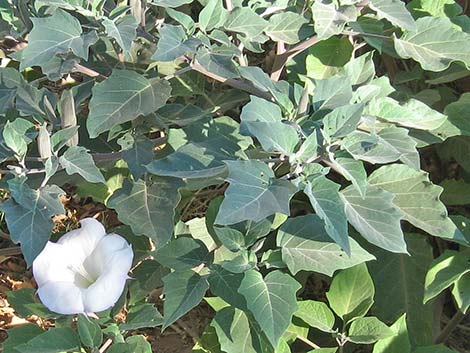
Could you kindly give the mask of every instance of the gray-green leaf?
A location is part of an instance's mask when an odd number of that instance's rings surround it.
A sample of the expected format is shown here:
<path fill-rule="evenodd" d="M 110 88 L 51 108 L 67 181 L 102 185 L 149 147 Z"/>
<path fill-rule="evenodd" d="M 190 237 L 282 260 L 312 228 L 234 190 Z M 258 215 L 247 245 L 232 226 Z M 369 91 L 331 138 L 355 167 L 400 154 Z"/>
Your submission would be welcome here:
<path fill-rule="evenodd" d="M 251 160 L 249 161 L 225 161 L 229 171 L 229 175 L 227 180 L 230 184 L 225 193 L 225 197 L 220 207 L 215 223 L 222 225 L 226 225 L 238 223 L 247 220 L 259 221 L 277 212 L 289 215 L 289 201 L 298 189 L 289 181 L 276 179 L 273 172 L 265 163 L 257 161 Z"/>
<path fill-rule="evenodd" d="M 400 221 L 402 214 L 393 204 L 393 194 L 374 186 L 369 185 L 364 199 L 351 185 L 340 193 L 345 205 L 345 210 L 348 220 L 360 234 L 370 242 L 380 247 L 393 252 L 402 252 L 406 253 L 406 245 L 401 228 Z"/>
<path fill-rule="evenodd" d="M 135 235 L 145 235 L 153 239 L 157 244 L 157 246 L 161 246 L 168 242 L 173 235 L 174 221 L 174 210 L 180 199 L 178 189 L 182 186 L 182 182 L 178 179 L 162 177 L 154 177 L 151 182 L 146 182 L 141 180 L 133 182 L 125 180 L 123 187 L 115 192 L 108 202 L 108 207 L 116 209 L 119 219 L 124 223 L 130 225 Z"/>
<path fill-rule="evenodd" d="M 354 239 L 349 239 L 351 251 L 350 257 L 334 242 L 326 232 L 322 220 L 316 215 L 312 214 L 289 219 L 281 226 L 277 236 L 277 245 L 281 247 L 283 261 L 286 263 L 290 271 L 294 274 L 302 270 L 318 272 L 331 276 L 336 270 L 348 268 L 375 258 L 370 254 L 360 247 Z"/>
<path fill-rule="evenodd" d="M 91 138 L 97 137 L 101 133 L 109 130 L 119 124 L 130 121 L 141 115 L 146 115 L 156 111 L 159 107 L 163 106 L 169 97 L 171 89 L 169 83 L 165 80 L 153 79 L 149 80 L 134 71 L 122 70 L 114 70 L 109 78 L 93 87 L 93 95 L 89 106 L 90 112 L 87 121 L 87 128 Z"/>
<path fill-rule="evenodd" d="M 91 155 L 89 154 L 87 149 L 81 146 L 70 146 L 66 151 L 59 159 L 60 164 L 66 170 L 67 174 L 71 175 L 77 173 L 83 177 L 86 180 L 92 183 L 105 183 L 106 181 L 100 171 L 96 166 Z"/>
<path fill-rule="evenodd" d="M 455 61 L 463 62 L 468 68 L 470 65 L 470 47 L 467 45 L 470 39 L 470 35 L 458 29 L 448 18 L 432 16 L 419 18 L 416 22 L 416 30 L 410 31 L 406 31 L 399 39 L 395 38 L 394 41 L 396 52 L 403 58 L 412 58 L 421 64 L 423 70 L 436 71 L 442 71 L 448 68 L 451 63 Z"/>
<path fill-rule="evenodd" d="M 252 313 L 273 347 L 277 347 L 278 342 L 290 324 L 293 314 L 297 311 L 296 292 L 302 287 L 293 277 L 280 271 L 275 271 L 271 272 L 263 279 L 261 273 L 255 270 L 251 270 L 246 272 L 241 284 L 239 291 L 246 299 L 248 308 Z"/>

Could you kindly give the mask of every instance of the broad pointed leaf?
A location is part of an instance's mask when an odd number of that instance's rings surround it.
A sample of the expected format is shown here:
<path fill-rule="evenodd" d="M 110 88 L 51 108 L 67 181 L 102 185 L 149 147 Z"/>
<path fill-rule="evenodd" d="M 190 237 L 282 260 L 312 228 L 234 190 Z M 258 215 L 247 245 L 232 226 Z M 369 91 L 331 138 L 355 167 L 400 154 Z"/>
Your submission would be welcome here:
<path fill-rule="evenodd" d="M 162 247 L 158 248 L 155 254 L 155 259 L 165 267 L 171 268 L 175 270 L 182 270 L 194 268 L 202 264 L 207 265 L 212 261 L 213 254 L 210 255 L 208 250 L 202 242 L 189 237 L 180 237 L 174 240 Z"/>
<path fill-rule="evenodd" d="M 294 274 L 302 270 L 318 272 L 331 276 L 336 270 L 352 267 L 360 263 L 374 259 L 374 256 L 370 254 L 359 246 L 353 238 L 349 239 L 351 251 L 350 257 L 334 242 L 331 239 L 324 229 L 324 224 L 318 216 L 310 214 L 309 215 L 292 218 L 288 220 L 281 226 L 277 236 L 277 245 L 281 248 L 283 261 L 286 263 L 290 271 Z"/>
<path fill-rule="evenodd" d="M 291 276 L 280 271 L 271 272 L 263 279 L 261 273 L 255 270 L 251 270 L 246 272 L 241 284 L 239 291 L 246 299 L 248 308 L 251 311 L 259 325 L 273 347 L 277 347 L 278 342 L 288 327 L 292 319 L 293 314 L 297 310 L 296 293 L 301 287 L 299 283 Z"/>
<path fill-rule="evenodd" d="M 272 351 L 271 347 L 264 336 L 257 327 L 254 326 L 255 324 L 251 322 L 247 314 L 241 310 L 231 307 L 227 307 L 217 312 L 217 313 L 211 324 L 211 326 L 215 328 L 221 348 L 225 353 L 249 353 L 268 352 Z"/>
<path fill-rule="evenodd" d="M 264 150 L 271 152 L 280 152 L 287 155 L 291 154 L 299 141 L 296 129 L 292 126 L 282 122 L 282 116 L 280 108 L 275 104 L 251 95 L 251 101 L 242 109 L 240 130 L 243 134 L 256 137 L 260 142 Z"/>
<path fill-rule="evenodd" d="M 215 223 L 222 225 L 226 225 L 238 223 L 247 220 L 251 220 L 257 222 L 268 216 L 277 213 L 289 214 L 289 201 L 297 189 L 291 182 L 284 180 L 276 179 L 273 172 L 265 163 L 251 160 L 252 161 L 225 161 L 229 171 L 229 175 L 227 180 L 230 184 L 225 193 L 225 197 L 220 207 Z"/>
<path fill-rule="evenodd" d="M 312 10 L 315 30 L 319 39 L 326 39 L 330 37 L 341 33 L 348 22 L 355 21 L 358 14 L 356 7 L 352 5 L 344 5 L 337 7 L 336 3 L 323 0 L 317 0 L 313 3 Z"/>
<path fill-rule="evenodd" d="M 121 47 L 123 51 L 126 55 L 130 55 L 131 47 L 132 43 L 136 37 L 138 24 L 134 16 L 130 15 L 127 15 L 122 18 L 116 20 L 112 20 L 107 18 L 103 18 L 103 24 L 108 35 L 116 40 L 117 44 Z"/>
<path fill-rule="evenodd" d="M 118 125 L 132 120 L 136 118 L 140 115 L 146 115 L 152 113 L 165 104 L 170 95 L 170 87 L 168 81 L 156 79 L 149 80 L 134 71 L 122 70 L 114 70 L 109 78 L 93 87 L 93 95 L 89 106 L 90 112 L 87 121 L 87 128 L 91 138 L 97 137 L 101 133 L 109 130 Z"/>
<path fill-rule="evenodd" d="M 382 339 L 390 337 L 394 335 L 394 331 L 392 330 L 386 325 L 375 317 L 363 317 L 357 319 L 353 321 L 349 329 L 348 334 L 348 339 L 352 342 L 360 344 L 370 344 Z"/>
<path fill-rule="evenodd" d="M 423 17 L 416 20 L 416 30 L 406 32 L 398 39 L 394 39 L 395 48 L 398 54 L 405 59 L 412 58 L 421 64 L 422 68 L 429 71 L 442 71 L 448 68 L 451 63 L 456 61 L 463 62 L 468 68 L 470 65 L 470 48 L 467 44 L 470 38 L 470 35 L 457 29 L 455 25 L 447 18 L 441 17 Z"/>
<path fill-rule="evenodd" d="M 407 234 L 406 240 L 408 250 L 411 256 L 404 254 L 395 254 L 381 249 L 376 252 L 377 260 L 368 264 L 370 273 L 375 283 L 380 283 L 376 288 L 375 302 L 371 312 L 384 322 L 394 322 L 402 313 L 406 313 L 406 321 L 411 342 L 415 345 L 424 345 L 432 342 L 433 312 L 433 305 L 423 305 L 424 286 L 427 269 L 433 260 L 432 249 L 425 237 L 415 234 Z"/>
<path fill-rule="evenodd" d="M 408 11 L 405 5 L 406 4 L 399 0 L 370 0 L 369 7 L 375 11 L 380 19 L 384 18 L 388 20 L 393 24 L 407 30 L 411 31 L 416 30 L 416 25 L 414 19 Z"/>
<path fill-rule="evenodd" d="M 325 177 L 319 177 L 310 182 L 307 182 L 304 191 L 308 197 L 316 213 L 325 223 L 325 229 L 329 236 L 333 240 L 350 256 L 351 252 L 349 241 L 347 220 L 344 210 L 344 205 L 339 195 L 339 191 L 340 185 L 333 182 Z"/>
<path fill-rule="evenodd" d="M 274 15 L 270 17 L 269 22 L 269 26 L 265 29 L 265 33 L 274 41 L 282 41 L 288 44 L 294 44 L 300 41 L 300 32 L 301 28 L 307 21 L 302 15 L 292 12 L 283 12 Z"/>
<path fill-rule="evenodd" d="M 180 199 L 178 189 L 182 186 L 182 182 L 177 179 L 161 177 L 156 177 L 150 182 L 146 182 L 141 180 L 133 182 L 126 180 L 122 188 L 115 192 L 108 202 L 108 207 L 116 209 L 119 219 L 124 223 L 130 225 L 135 235 L 145 235 L 153 239 L 157 244 L 157 246 L 161 246 L 167 243 L 173 235 L 174 219 L 174 210 Z"/>
<path fill-rule="evenodd" d="M 60 164 L 66 170 L 67 174 L 71 175 L 77 173 L 83 177 L 86 180 L 92 183 L 105 183 L 106 181 L 100 171 L 96 166 L 91 155 L 88 152 L 86 148 L 79 146 L 70 146 L 66 151 L 59 159 Z"/>
<path fill-rule="evenodd" d="M 366 112 L 366 114 L 372 115 L 391 122 L 397 123 L 403 126 L 424 130 L 432 130 L 437 128 L 445 122 L 447 118 L 446 116 L 434 110 L 425 104 L 415 99 L 411 99 L 403 105 L 393 99 L 388 97 L 373 99 L 368 106 Z"/>
<path fill-rule="evenodd" d="M 333 327 L 335 323 L 335 317 L 328 305 L 322 302 L 311 300 L 304 300 L 298 302 L 298 309 L 294 316 L 301 319 L 310 326 L 318 329 L 322 331 L 331 333 L 334 332 Z"/>
<path fill-rule="evenodd" d="M 183 271 L 176 271 L 169 274 L 163 278 L 165 299 L 164 306 L 164 318 L 163 329 L 165 329 L 201 302 L 209 286 L 207 280 L 191 270 L 185 270 Z"/>
<path fill-rule="evenodd" d="M 22 53 L 22 59 L 20 65 L 20 71 L 31 66 L 41 66 L 46 64 L 58 54 L 66 54 L 70 49 L 76 55 L 87 60 L 88 56 L 88 46 L 98 40 L 96 32 L 91 32 L 87 35 L 82 35 L 82 29 L 79 21 L 67 12 L 58 8 L 52 16 L 43 18 L 32 18 L 33 29 L 29 35 L 28 40 L 28 45 Z"/>
<path fill-rule="evenodd" d="M 429 179 L 427 173 L 413 169 L 405 165 L 392 165 L 388 166 L 384 166 L 372 173 L 369 178 L 369 183 L 390 193 L 395 195 L 392 202 L 403 214 L 403 218 L 432 235 L 448 239 L 452 239 L 457 241 L 466 242 L 465 238 L 452 221 L 447 215 L 447 211 L 445 206 L 439 199 L 443 189 L 439 186 L 432 184 Z"/>
<path fill-rule="evenodd" d="M 345 205 L 345 210 L 348 220 L 363 237 L 373 244 L 392 252 L 402 252 L 406 253 L 406 245 L 401 228 L 400 221 L 402 214 L 393 204 L 393 194 L 375 186 L 368 186 L 364 200 L 361 196 L 351 185 L 340 193 Z"/>
<path fill-rule="evenodd" d="M 468 250 L 460 252 L 449 250 L 447 250 L 431 264 L 430 268 L 426 275 L 425 285 L 424 302 L 425 303 L 440 294 L 445 289 L 456 283 L 461 278 L 466 274 L 470 272 L 470 268 L 468 261 L 470 252 Z"/>
<path fill-rule="evenodd" d="M 63 206 L 58 198 L 65 193 L 58 186 L 54 185 L 49 185 L 37 190 L 33 190 L 22 181 L 15 179 L 8 182 L 12 198 L 0 204 L 0 210 L 5 212 L 6 223 L 10 232 L 11 239 L 16 243 L 21 243 L 22 252 L 29 267 L 35 258 L 43 249 L 50 237 L 54 224 L 51 218 L 56 215 L 65 213 Z"/>
<path fill-rule="evenodd" d="M 333 279 L 328 292 L 326 293 L 330 306 L 337 315 L 346 323 L 356 318 L 364 317 L 373 304 L 375 291 L 372 279 L 365 264 L 360 264 L 356 266 L 339 272 Z"/>
<path fill-rule="evenodd" d="M 237 7 L 229 13 L 226 19 L 224 26 L 227 31 L 236 32 L 244 34 L 247 38 L 253 38 L 262 33 L 269 23 L 265 20 L 249 7 Z"/>

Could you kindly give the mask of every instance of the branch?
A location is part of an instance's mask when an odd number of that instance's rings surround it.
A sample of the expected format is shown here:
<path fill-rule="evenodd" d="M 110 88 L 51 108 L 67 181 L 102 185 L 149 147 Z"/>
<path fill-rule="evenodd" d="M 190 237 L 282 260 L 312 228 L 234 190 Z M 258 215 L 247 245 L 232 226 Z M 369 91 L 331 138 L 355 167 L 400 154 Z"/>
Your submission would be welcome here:
<path fill-rule="evenodd" d="M 226 84 L 234 88 L 242 90 L 259 97 L 270 101 L 274 101 L 273 97 L 268 92 L 262 91 L 257 88 L 253 85 L 243 81 L 235 79 L 228 79 L 206 70 L 203 66 L 196 62 L 193 62 L 189 65 L 196 71 L 208 77 L 224 84 Z"/>
<path fill-rule="evenodd" d="M 455 327 L 465 318 L 466 314 L 462 313 L 461 311 L 457 309 L 457 311 L 438 336 L 436 337 L 435 342 L 437 344 L 445 342 Z"/>
<path fill-rule="evenodd" d="M 273 66 L 272 71 L 271 77 L 280 76 L 284 67 L 288 61 L 294 58 L 294 57 L 315 44 L 319 41 L 316 35 L 294 46 L 282 54 L 276 56 Z"/>
<path fill-rule="evenodd" d="M 15 246 L 13 247 L 6 248 L 4 249 L 0 249 L 0 256 L 12 256 L 22 254 L 21 249 L 19 246 Z"/>

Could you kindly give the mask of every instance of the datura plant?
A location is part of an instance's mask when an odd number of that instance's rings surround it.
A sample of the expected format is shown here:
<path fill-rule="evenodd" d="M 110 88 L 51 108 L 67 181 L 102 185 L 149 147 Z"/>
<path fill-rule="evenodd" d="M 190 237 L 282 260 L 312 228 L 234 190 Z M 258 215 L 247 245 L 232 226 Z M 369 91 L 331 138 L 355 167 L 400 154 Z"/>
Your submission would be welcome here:
<path fill-rule="evenodd" d="M 470 303 L 470 201 L 470 92 L 470 23 L 466 1 L 438 0 L 131 0 L 0 0 L 1 63 L 0 68 L 0 135 L 2 243 L 10 247 L 20 246 L 26 268 L 31 267 L 37 287 L 8 291 L 5 298 L 20 317 L 47 320 L 48 325 L 29 324 L 8 328 L 3 353 L 62 352 L 161 352 L 157 336 L 153 347 L 146 338 L 154 332 L 182 327 L 194 337 L 193 353 L 293 353 L 308 352 L 445 353 L 465 350 L 448 337 L 469 335 L 459 327 L 467 322 Z M 187 330 L 184 317 L 198 305 L 207 309 L 203 330 Z M 99 213 L 76 217 L 70 207 L 69 198 L 96 205 Z M 82 218 L 80 226 L 71 221 L 66 234 L 60 220 Z"/>

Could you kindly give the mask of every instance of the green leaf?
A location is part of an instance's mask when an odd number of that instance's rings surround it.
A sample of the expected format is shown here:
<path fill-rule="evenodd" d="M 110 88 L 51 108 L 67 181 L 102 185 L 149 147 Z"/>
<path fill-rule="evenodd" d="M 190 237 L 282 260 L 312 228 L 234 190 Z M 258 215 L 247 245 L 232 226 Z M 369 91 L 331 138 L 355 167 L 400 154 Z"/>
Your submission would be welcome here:
<path fill-rule="evenodd" d="M 442 192 L 442 188 L 431 183 L 427 173 L 413 169 L 405 165 L 400 165 L 396 165 L 384 166 L 372 173 L 369 178 L 369 183 L 386 191 L 395 195 L 392 202 L 403 214 L 403 218 L 415 226 L 424 230 L 432 235 L 448 239 L 452 239 L 457 241 L 466 242 L 465 238 L 452 221 L 447 215 L 447 211 L 444 204 L 439 201 L 439 197 Z"/>
<path fill-rule="evenodd" d="M 288 219 L 280 228 L 277 237 L 277 245 L 281 247 L 283 260 L 287 265 L 290 271 L 294 274 L 302 270 L 318 272 L 331 276 L 337 270 L 351 267 L 363 262 L 374 259 L 374 257 L 359 246 L 355 240 L 350 237 L 351 256 L 349 256 L 334 242 L 331 239 L 324 229 L 324 224 L 318 216 L 312 214 Z"/>
<path fill-rule="evenodd" d="M 418 152 L 416 148 L 417 143 L 414 139 L 408 136 L 408 130 L 403 128 L 393 127 L 383 129 L 376 135 L 369 134 L 362 131 L 355 131 L 349 134 L 343 141 L 343 146 L 354 158 L 366 161 L 373 164 L 385 164 L 396 161 L 400 159 L 409 166 L 415 169 L 419 170 L 420 160 Z"/>
<path fill-rule="evenodd" d="M 122 330 L 135 330 L 145 328 L 160 326 L 163 322 L 163 318 L 157 309 L 153 304 L 145 303 L 140 305 L 136 306 L 130 308 L 126 318 L 126 322 L 120 325 L 119 328 Z"/>
<path fill-rule="evenodd" d="M 411 99 L 404 104 L 401 104 L 392 98 L 387 97 L 377 98 L 371 101 L 364 113 L 378 117 L 387 121 L 393 122 L 403 126 L 409 127 L 422 130 L 432 130 L 437 128 L 443 124 L 446 120 L 446 116 L 429 107 L 425 104 L 415 99 Z"/>
<path fill-rule="evenodd" d="M 207 280 L 191 270 L 186 270 L 182 271 L 176 271 L 169 274 L 163 278 L 165 299 L 164 306 L 164 316 L 163 329 L 165 329 L 193 308 L 198 305 L 203 298 L 205 293 L 209 287 Z"/>
<path fill-rule="evenodd" d="M 298 310 L 293 315 L 301 319 L 310 326 L 318 329 L 322 331 L 332 333 L 334 332 L 333 328 L 335 321 L 335 317 L 333 313 L 330 309 L 325 303 L 317 301 L 311 300 L 298 301 Z"/>
<path fill-rule="evenodd" d="M 393 337 L 383 338 L 378 340 L 373 349 L 373 353 L 393 353 L 397 352 L 404 353 L 411 353 L 411 345 L 409 339 L 406 321 L 406 314 L 403 314 L 390 328 L 394 333 Z"/>
<path fill-rule="evenodd" d="M 365 197 L 367 186 L 367 175 L 363 163 L 354 159 L 348 154 L 340 151 L 340 152 L 336 154 L 332 160 L 333 164 L 347 180 L 351 181 L 353 185 L 362 197 Z"/>
<path fill-rule="evenodd" d="M 86 346 L 91 348 L 100 346 L 102 342 L 103 336 L 100 326 L 90 318 L 89 318 L 84 315 L 79 315 L 77 323 L 78 331 L 81 342 Z"/>
<path fill-rule="evenodd" d="M 129 56 L 131 52 L 131 46 L 137 34 L 138 23 L 133 15 L 127 15 L 123 17 L 115 20 L 112 20 L 105 17 L 102 19 L 102 23 L 105 28 L 107 35 L 115 39 L 117 43 L 122 49 L 126 56 Z"/>
<path fill-rule="evenodd" d="M 5 145 L 9 148 L 16 154 L 17 158 L 23 158 L 27 152 L 28 148 L 28 144 L 32 142 L 31 138 L 27 134 L 28 131 L 34 128 L 34 124 L 25 119 L 21 118 L 18 118 L 11 122 L 7 121 L 4 127 L 2 132 Z"/>
<path fill-rule="evenodd" d="M 406 59 L 412 58 L 421 64 L 422 68 L 429 71 L 442 71 L 448 68 L 451 63 L 456 61 L 463 62 L 468 68 L 470 65 L 470 49 L 466 44 L 470 40 L 470 35 L 457 29 L 448 18 L 430 17 L 423 17 L 416 21 L 417 30 L 407 31 L 398 39 L 394 38 L 395 48 L 399 56 Z"/>
<path fill-rule="evenodd" d="M 358 12 L 354 5 L 345 5 L 337 6 L 335 2 L 330 2 L 326 0 L 315 0 L 312 6 L 312 16 L 313 16 L 315 32 L 317 33 L 318 39 L 326 39 L 330 37 L 341 33 L 347 23 L 356 20 Z"/>
<path fill-rule="evenodd" d="M 387 338 L 396 334 L 389 327 L 375 317 L 361 317 L 363 318 L 358 318 L 353 321 L 349 329 L 348 338 L 351 342 L 361 344 L 370 344 L 375 342 L 381 339 Z"/>
<path fill-rule="evenodd" d="M 351 268 L 343 270 L 334 277 L 326 296 L 329 302 L 330 306 L 337 315 L 342 318 L 343 322 L 347 323 L 354 319 L 364 317 L 374 302 L 374 295 L 375 293 L 374 284 L 365 264 L 360 264 Z"/>
<path fill-rule="evenodd" d="M 452 290 L 452 294 L 456 303 L 458 307 L 462 313 L 467 313 L 470 306 L 470 274 L 466 273 L 455 282 Z"/>
<path fill-rule="evenodd" d="M 53 215 L 66 214 L 59 197 L 65 193 L 56 185 L 49 185 L 37 190 L 30 189 L 24 182 L 13 179 L 8 182 L 13 197 L 6 201 L 0 204 L 0 210 L 5 212 L 6 221 L 12 241 L 16 243 L 21 243 L 22 252 L 26 260 L 28 266 L 30 266 L 35 258 L 42 251 L 50 237 L 54 224 L 51 218 Z"/>
<path fill-rule="evenodd" d="M 248 161 L 225 161 L 229 171 L 229 175 L 227 180 L 230 184 L 225 193 L 225 197 L 220 207 L 215 223 L 222 225 L 234 224 L 246 220 L 260 221 L 264 218 L 276 213 L 289 214 L 289 200 L 298 189 L 291 182 L 284 180 L 276 179 L 273 172 L 265 163 L 252 160 Z"/>
<path fill-rule="evenodd" d="M 292 154 L 299 141 L 296 129 L 292 126 L 282 122 L 282 114 L 280 108 L 275 104 L 251 95 L 251 101 L 243 107 L 242 112 L 240 117 L 241 121 L 240 130 L 242 134 L 256 137 L 260 142 L 264 150 L 270 152 L 279 152 L 288 155 Z"/>
<path fill-rule="evenodd" d="M 151 182 L 140 181 L 132 182 L 126 179 L 122 188 L 116 191 L 107 203 L 108 207 L 115 209 L 117 211 L 119 219 L 125 224 L 130 225 L 135 235 L 145 235 L 153 239 L 159 247 L 167 243 L 173 235 L 174 219 L 174 210 L 180 199 L 178 190 L 182 185 L 181 181 L 173 178 L 159 177 L 154 177 Z"/>
<path fill-rule="evenodd" d="M 64 327 L 62 328 L 53 328 L 41 334 L 36 336 L 27 342 L 19 345 L 15 348 L 21 353 L 60 353 L 66 351 L 73 351 L 79 349 L 80 344 L 77 333 L 69 327 Z"/>
<path fill-rule="evenodd" d="M 308 22 L 302 15 L 292 12 L 281 12 L 270 17 L 268 26 L 265 30 L 265 33 L 274 41 L 282 41 L 288 44 L 294 44 L 300 41 L 301 28 L 304 24 Z"/>
<path fill-rule="evenodd" d="M 221 176 L 226 171 L 226 167 L 223 161 L 233 159 L 240 157 L 245 158 L 242 150 L 248 147 L 250 138 L 239 135 L 239 123 L 228 117 L 223 117 L 216 119 L 212 119 L 195 123 L 190 125 L 184 129 L 185 133 L 192 141 L 177 149 L 177 151 L 164 158 L 154 161 L 147 166 L 148 172 L 158 175 L 179 177 L 180 178 L 197 179 Z"/>
<path fill-rule="evenodd" d="M 416 25 L 414 19 L 408 11 L 405 5 L 406 4 L 399 0 L 371 0 L 369 4 L 368 4 L 370 8 L 376 12 L 379 19 L 383 19 L 384 18 L 388 20 L 393 24 L 406 30 L 412 31 L 416 31 Z"/>
<path fill-rule="evenodd" d="M 326 40 L 319 41 L 310 48 L 306 60 L 306 66 L 307 76 L 314 79 L 320 79 L 318 80 L 329 78 L 340 72 L 341 69 L 351 58 L 353 50 L 353 46 L 347 38 L 331 37 Z"/>
<path fill-rule="evenodd" d="M 315 88 L 312 100 L 313 105 L 315 110 L 327 110 L 334 109 L 349 103 L 352 97 L 352 90 L 350 82 L 347 78 L 339 76 L 334 76 L 327 79 L 315 81 Z"/>
<path fill-rule="evenodd" d="M 201 264 L 208 265 L 212 260 L 213 255 L 210 255 L 208 250 L 202 241 L 187 237 L 181 237 L 173 240 L 164 246 L 157 249 L 155 255 L 155 259 L 164 266 L 176 270 L 182 270 L 194 268 Z"/>
<path fill-rule="evenodd" d="M 415 18 L 430 16 L 441 17 L 446 17 L 453 18 L 462 13 L 462 8 L 458 3 L 453 0 L 413 0 L 407 4 L 408 9 L 411 11 Z"/>
<path fill-rule="evenodd" d="M 40 327 L 35 324 L 26 323 L 28 324 L 21 325 L 7 330 L 8 337 L 2 344 L 3 351 L 6 353 L 20 353 L 17 349 L 18 346 L 30 340 L 44 332 Z"/>
<path fill-rule="evenodd" d="M 211 265 L 211 272 L 209 278 L 208 276 L 208 281 L 210 285 L 210 289 L 213 294 L 216 295 L 234 307 L 245 311 L 247 310 L 246 305 L 246 300 L 238 291 L 240 287 L 241 283 L 243 279 L 243 274 L 239 273 L 233 273 L 225 269 L 219 265 Z"/>
<path fill-rule="evenodd" d="M 238 7 L 229 12 L 229 13 L 224 24 L 224 27 L 227 31 L 236 32 L 243 34 L 248 38 L 252 39 L 260 34 L 267 28 L 269 23 L 260 16 L 249 7 Z"/>
<path fill-rule="evenodd" d="M 157 44 L 157 49 L 151 58 L 154 60 L 163 62 L 176 60 L 178 57 L 196 51 L 197 40 L 193 39 L 188 40 L 185 32 L 182 26 L 177 26 L 169 24 L 164 24 L 159 30 L 160 38 Z"/>
<path fill-rule="evenodd" d="M 41 303 L 40 303 L 35 294 L 35 289 L 29 288 L 22 288 L 22 289 L 11 291 L 6 292 L 10 305 L 15 308 L 15 310 L 22 318 L 26 318 L 32 315 L 36 315 L 45 318 L 53 318 L 58 315 L 51 312 Z"/>
<path fill-rule="evenodd" d="M 348 220 L 361 235 L 371 243 L 392 252 L 400 252 L 407 253 L 406 246 L 401 228 L 400 221 L 402 214 L 393 204 L 394 195 L 375 186 L 369 185 L 364 199 L 352 186 L 341 191 L 340 195 L 345 205 L 345 210 Z"/>
<path fill-rule="evenodd" d="M 442 291 L 452 285 L 467 273 L 470 273 L 469 258 L 469 251 L 458 252 L 450 250 L 446 250 L 443 254 L 432 263 L 426 275 L 425 285 L 424 302 L 425 303 L 439 295 Z"/>
<path fill-rule="evenodd" d="M 323 125 L 324 131 L 329 138 L 335 139 L 339 138 L 344 137 L 356 130 L 357 126 L 361 120 L 363 108 L 363 104 L 355 104 L 353 105 L 348 105 L 336 108 L 331 112 L 326 115 L 323 119 Z"/>
<path fill-rule="evenodd" d="M 238 309 L 227 307 L 219 310 L 210 325 L 216 330 L 221 349 L 227 353 L 256 353 L 269 351 L 269 344 L 259 331 L 249 319 L 246 313 Z"/>
<path fill-rule="evenodd" d="M 145 166 L 153 161 L 154 155 L 154 143 L 145 136 L 137 136 L 131 138 L 132 142 L 131 147 L 126 149 L 122 151 L 122 156 L 124 160 L 127 164 L 135 180 L 137 180 L 145 174 L 146 170 Z"/>
<path fill-rule="evenodd" d="M 204 32 L 211 31 L 211 30 L 220 26 L 225 22 L 225 17 L 227 14 L 227 12 L 223 6 L 222 2 L 215 0 L 209 0 L 203 9 L 199 12 L 199 22 L 198 20 L 199 28 Z"/>
<path fill-rule="evenodd" d="M 468 153 L 470 153 L 470 136 L 455 136 L 451 138 L 444 141 L 444 143 L 439 146 L 438 152 L 440 157 L 444 159 L 449 160 L 454 159 L 466 172 L 470 172 L 470 162 L 468 158 Z M 465 111 L 459 113 L 462 117 L 466 115 Z"/>
<path fill-rule="evenodd" d="M 113 128 L 117 125 L 134 119 L 141 115 L 146 115 L 152 113 L 165 104 L 170 95 L 170 88 L 169 83 L 165 80 L 154 79 L 149 80 L 134 71 L 122 70 L 113 70 L 111 76 L 103 82 L 96 84 L 93 88 L 93 95 L 89 106 L 90 112 L 87 121 L 87 128 L 91 138 L 95 138 L 101 133 L 109 130 Z"/>
<path fill-rule="evenodd" d="M 297 310 L 296 293 L 302 286 L 291 276 L 280 271 L 275 271 L 271 272 L 263 279 L 262 274 L 255 270 L 246 271 L 239 290 L 239 292 L 246 298 L 248 308 L 253 314 L 259 325 L 273 347 L 277 346 L 279 340 L 288 327 L 292 319 L 293 314 Z"/>
<path fill-rule="evenodd" d="M 67 12 L 57 9 L 52 16 L 43 18 L 32 18 L 33 28 L 28 37 L 29 44 L 22 52 L 22 59 L 20 65 L 20 71 L 32 66 L 42 66 L 46 64 L 58 54 L 66 54 L 70 50 L 76 55 L 88 60 L 88 47 L 98 39 L 96 32 L 92 31 L 82 36 L 82 29 L 79 21 Z"/>
<path fill-rule="evenodd" d="M 347 221 L 343 203 L 340 197 L 339 192 L 340 185 L 333 182 L 325 177 L 319 177 L 310 182 L 306 182 L 304 193 L 308 196 L 316 214 L 325 222 L 325 229 L 330 238 L 336 242 L 350 257 L 351 251 L 349 241 Z"/>
<path fill-rule="evenodd" d="M 432 249 L 425 236 L 413 234 L 407 234 L 407 247 L 411 256 L 404 254 L 396 254 L 380 249 L 375 252 L 377 260 L 368 264 L 371 276 L 377 285 L 374 307 L 372 307 L 373 313 L 385 322 L 392 322 L 406 312 L 406 320 L 412 345 L 422 345 L 431 343 L 433 339 L 432 329 L 433 325 L 433 305 L 423 305 L 424 286 L 427 269 L 433 259 Z"/>
<path fill-rule="evenodd" d="M 59 159 L 60 164 L 66 170 L 67 174 L 71 175 L 76 173 L 80 175 L 89 182 L 94 183 L 105 183 L 106 181 L 100 171 L 96 166 L 91 155 L 89 154 L 87 149 L 83 147 L 79 146 L 70 146 L 66 151 Z"/>

